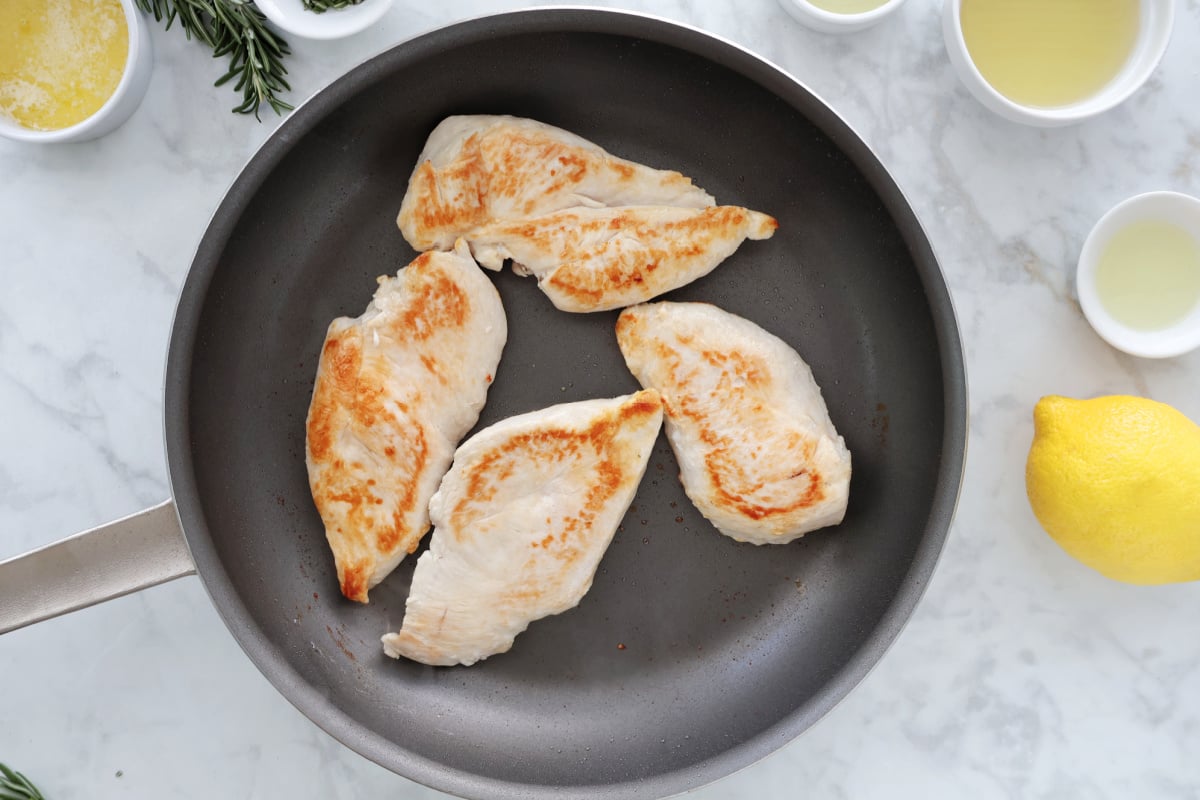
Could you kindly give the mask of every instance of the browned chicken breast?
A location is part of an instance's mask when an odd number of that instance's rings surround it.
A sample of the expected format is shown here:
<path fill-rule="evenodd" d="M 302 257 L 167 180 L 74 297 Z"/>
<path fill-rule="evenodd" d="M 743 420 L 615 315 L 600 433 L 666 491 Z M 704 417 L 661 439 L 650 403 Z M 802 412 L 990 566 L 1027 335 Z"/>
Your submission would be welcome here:
<path fill-rule="evenodd" d="M 374 298 L 360 318 L 337 318 L 330 324 L 321 354 L 307 422 L 307 465 L 312 496 L 325 526 L 343 595 L 359 602 L 416 547 L 429 528 L 428 503 L 450 463 L 458 441 L 474 425 L 483 406 L 508 333 L 499 293 L 461 245 L 454 253 L 424 253 L 394 277 L 381 277 Z"/>
<path fill-rule="evenodd" d="M 508 116 L 449 116 L 432 131 L 416 164 L 396 222 L 408 242 L 417 250 L 449 249 L 457 238 L 482 225 L 537 216 L 567 208 L 648 205 L 700 208 L 714 204 L 713 198 L 678 172 L 655 169 L 610 155 L 600 147 L 572 133 L 532 120 Z"/>
<path fill-rule="evenodd" d="M 476 229 L 467 235 L 473 254 L 482 266 L 497 269 L 509 258 L 518 274 L 535 275 L 539 286 L 558 309 L 573 312 L 603 311 L 639 303 L 684 285 L 712 271 L 746 239 L 766 239 L 774 234 L 778 224 L 772 217 L 739 207 L 725 206 L 692 209 L 657 206 L 636 206 L 604 209 L 570 209 L 527 220 L 498 223 Z"/>
<path fill-rule="evenodd" d="M 412 174 L 397 221 L 406 239 L 417 250 L 444 249 L 459 237 L 466 239 L 482 265 L 497 270 L 510 258 L 517 272 L 536 275 L 540 286 L 559 309 L 575 312 L 600 311 L 642 302 L 703 276 L 732 254 L 745 239 L 769 239 L 778 225 L 770 216 L 738 207 L 715 207 L 714 199 L 677 172 L 663 171 L 618 158 L 574 134 L 532 120 L 503 116 L 458 116 L 445 119 L 431 134 Z"/>
<path fill-rule="evenodd" d="M 788 344 L 747 320 L 708 304 L 660 302 L 627 308 L 617 322 L 618 343 L 630 369 L 644 387 L 660 390 L 666 413 L 666 434 L 678 461 L 684 490 L 697 507 L 725 536 L 757 544 L 787 543 L 812 530 L 841 522 L 847 508 L 852 457 L 833 424 L 810 368 Z"/>
<path fill-rule="evenodd" d="M 475 434 L 456 451 L 453 465 L 429 504 L 435 528 L 428 551 L 418 559 L 401 631 L 383 636 L 385 653 L 433 665 L 469 664 L 507 650 L 531 621 L 575 607 L 591 586 L 594 573 L 637 489 L 662 422 L 662 404 L 656 391 L 643 391 L 628 396 L 563 404 L 504 420 Z"/>

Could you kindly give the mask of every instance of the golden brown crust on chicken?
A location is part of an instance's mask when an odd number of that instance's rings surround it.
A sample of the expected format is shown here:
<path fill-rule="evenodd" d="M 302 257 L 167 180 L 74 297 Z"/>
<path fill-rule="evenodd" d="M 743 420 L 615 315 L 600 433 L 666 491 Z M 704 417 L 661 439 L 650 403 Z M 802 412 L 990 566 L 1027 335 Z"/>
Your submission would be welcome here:
<path fill-rule="evenodd" d="M 697 209 L 656 206 L 632 206 L 601 209 L 570 209 L 535 218 L 484 226 L 466 235 L 473 253 L 482 266 L 498 268 L 505 259 L 512 259 L 515 271 L 536 275 L 540 288 L 560 310 L 575 312 L 603 311 L 643 302 L 691 282 L 712 271 L 747 239 L 770 239 L 779 225 L 768 215 L 735 206 L 719 206 Z"/>
<path fill-rule="evenodd" d="M 467 664 L 510 649 L 514 639 L 531 621 L 575 607 L 591 585 L 593 574 L 633 497 L 644 471 L 662 420 L 662 404 L 656 391 L 642 391 L 630 396 L 563 404 L 501 421 L 464 442 L 429 506 L 435 529 L 428 551 L 418 561 L 401 631 L 383 636 L 385 653 L 435 665 Z"/>
<path fill-rule="evenodd" d="M 678 172 L 655 169 L 611 155 L 598 146 L 567 131 L 532 120 L 512 116 L 449 116 L 432 131 L 414 169 L 396 222 L 408 242 L 417 250 L 448 249 L 458 237 L 486 224 L 538 216 L 566 208 L 656 204 L 696 208 L 713 205 L 714 199 Z"/>
<path fill-rule="evenodd" d="M 662 392 L 668 438 L 679 462 L 684 489 L 700 511 L 729 537 L 758 544 L 788 542 L 811 530 L 840 522 L 845 512 L 851 471 L 850 455 L 831 422 L 819 389 L 807 365 L 787 344 L 748 321 L 705 303 L 663 303 L 628 307 L 617 320 L 617 340 L 628 365 L 643 386 Z"/>
<path fill-rule="evenodd" d="M 405 554 L 413 552 L 429 527 L 427 503 L 449 463 L 458 439 L 475 423 L 507 334 L 501 302 L 489 280 L 462 250 L 458 253 L 430 253 L 420 256 L 394 278 L 382 278 L 374 299 L 361 318 L 333 320 L 323 346 L 306 426 L 307 460 L 311 491 L 334 555 L 341 589 L 347 598 L 366 603 L 368 590 L 396 566 Z"/>

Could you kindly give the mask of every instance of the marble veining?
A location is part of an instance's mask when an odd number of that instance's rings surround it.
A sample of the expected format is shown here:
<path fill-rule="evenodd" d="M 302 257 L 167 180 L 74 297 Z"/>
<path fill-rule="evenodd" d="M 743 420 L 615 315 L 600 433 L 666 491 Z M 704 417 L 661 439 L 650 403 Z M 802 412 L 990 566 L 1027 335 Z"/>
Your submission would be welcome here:
<path fill-rule="evenodd" d="M 761 763 L 693 794 L 696 798 L 888 797 L 1056 798 L 1197 798 L 1200 788 L 1200 643 L 1195 624 L 1200 585 L 1136 589 L 1108 581 L 1071 562 L 1038 528 L 1025 501 L 1023 475 L 1034 401 L 1043 394 L 1137 393 L 1155 397 L 1200 420 L 1200 353 L 1162 362 L 1119 355 L 1093 334 L 1080 313 L 1071 275 L 1083 237 L 1101 213 L 1128 195 L 1158 188 L 1200 194 L 1200 110 L 1195 52 L 1200 45 L 1200 0 L 1181 0 L 1171 49 L 1150 83 L 1124 106 L 1079 126 L 1045 131 L 1015 126 L 985 111 L 956 81 L 942 47 L 939 3 L 915 0 L 875 29 L 837 39 L 801 28 L 771 0 L 721 3 L 679 0 L 621 0 L 617 5 L 679 20 L 727 37 L 781 65 L 824 97 L 875 149 L 915 206 L 942 261 L 960 318 L 968 362 L 971 428 L 967 472 L 957 519 L 927 594 L 905 632 L 864 683 L 810 732 Z M 160 425 L 162 372 L 175 297 L 209 216 L 236 172 L 279 121 L 266 114 L 261 124 L 229 113 L 235 95 L 211 86 L 220 66 L 176 31 L 155 30 L 156 66 L 145 104 L 122 129 L 94 143 L 38 148 L 0 141 L 0 557 L 6 557 L 158 501 L 167 494 Z M 442 798 L 359 757 L 310 724 L 265 682 L 227 634 L 197 580 L 187 579 L 0 637 L 0 759 L 28 772 L 54 800 L 121 798 Z M 496 0 L 398 1 L 387 19 L 363 35 L 333 43 L 295 42 L 290 76 L 298 102 L 369 54 L 454 19 L 515 7 Z"/>

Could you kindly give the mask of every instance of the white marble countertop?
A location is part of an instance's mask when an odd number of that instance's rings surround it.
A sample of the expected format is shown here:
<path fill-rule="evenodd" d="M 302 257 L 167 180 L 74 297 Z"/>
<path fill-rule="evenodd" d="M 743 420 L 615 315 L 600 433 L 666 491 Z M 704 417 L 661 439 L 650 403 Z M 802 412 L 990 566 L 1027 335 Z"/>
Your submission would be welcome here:
<path fill-rule="evenodd" d="M 1200 194 L 1200 1 L 1181 0 L 1171 50 L 1147 87 L 1120 109 L 1076 127 L 1043 131 L 1015 126 L 988 113 L 958 85 L 944 53 L 937 0 L 911 0 L 896 16 L 868 32 L 837 39 L 812 33 L 787 18 L 774 1 L 620 0 L 618 4 L 694 24 L 745 45 L 787 68 L 829 101 L 874 147 L 914 203 L 939 253 L 958 309 L 969 364 L 971 433 L 966 477 L 958 515 L 934 579 L 908 628 L 864 683 L 812 730 L 766 761 L 695 793 L 696 798 L 885 797 L 1057 798 L 1195 797 L 1200 781 L 1200 640 L 1195 623 L 1200 584 L 1141 589 L 1110 582 L 1070 561 L 1038 528 L 1025 499 L 1023 475 L 1034 402 L 1043 394 L 1135 393 L 1157 398 L 1200 420 L 1200 354 L 1155 363 L 1122 356 L 1094 336 L 1078 309 L 1071 274 L 1083 237 L 1102 212 L 1131 194 L 1160 188 Z M 95 143 L 41 148 L 0 141 L 0 558 L 12 555 L 167 497 L 160 423 L 162 368 L 176 295 L 209 215 L 242 163 L 278 122 L 233 116 L 231 91 L 210 87 L 219 67 L 177 31 L 154 31 L 157 64 L 145 103 L 125 127 Z M 320 732 L 269 686 L 228 635 L 196 578 L 189 578 L 0 637 L 0 758 L 34 777 L 50 798 L 430 798 L 443 796 L 376 767 Z M 294 42 L 293 98 L 302 99 L 363 58 L 408 36 L 459 18 L 510 8 L 513 0 L 401 0 L 382 24 L 356 38 L 334 43 Z"/>

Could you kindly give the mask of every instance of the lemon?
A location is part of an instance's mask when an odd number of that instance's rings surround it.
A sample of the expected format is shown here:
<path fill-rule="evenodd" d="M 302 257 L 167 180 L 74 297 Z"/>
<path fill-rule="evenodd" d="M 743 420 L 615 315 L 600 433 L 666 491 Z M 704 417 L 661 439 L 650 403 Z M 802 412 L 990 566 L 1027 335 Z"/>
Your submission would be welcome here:
<path fill-rule="evenodd" d="M 1034 513 L 1049 535 L 1071 556 L 1108 577 L 1133 584 L 1158 584 L 1200 580 L 1200 428 L 1171 406 L 1132 396 L 1106 396 L 1085 401 L 1050 395 L 1039 400 L 1034 410 L 1035 433 L 1026 468 L 1026 489 Z"/>

